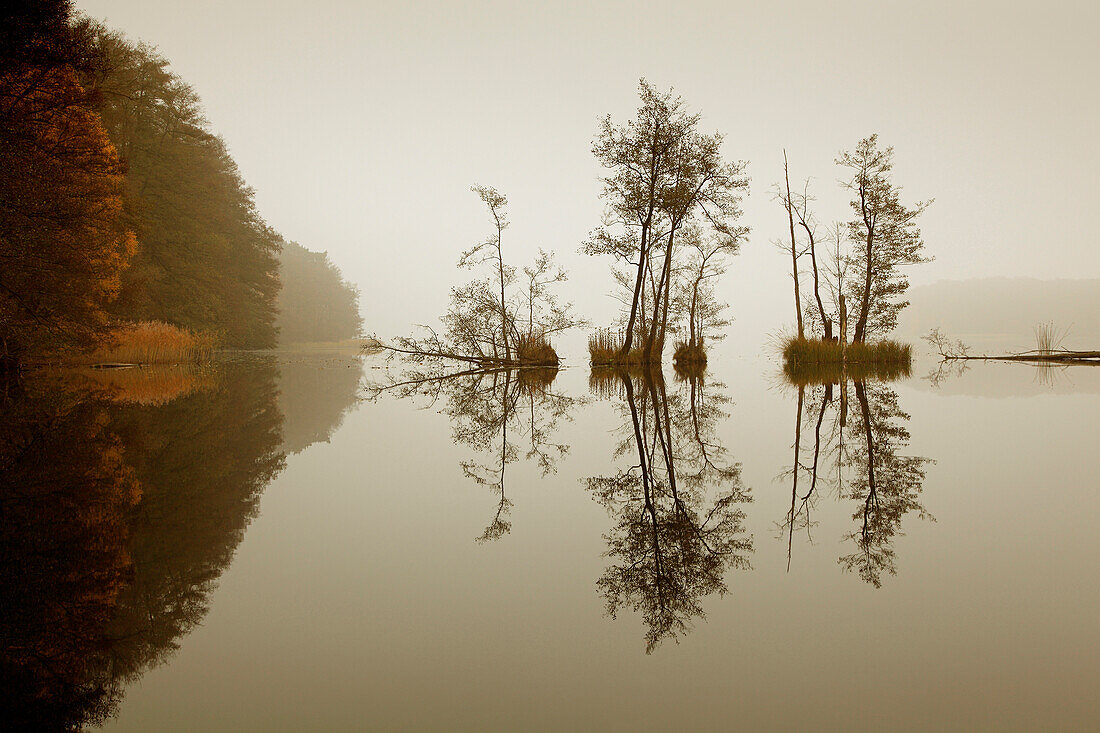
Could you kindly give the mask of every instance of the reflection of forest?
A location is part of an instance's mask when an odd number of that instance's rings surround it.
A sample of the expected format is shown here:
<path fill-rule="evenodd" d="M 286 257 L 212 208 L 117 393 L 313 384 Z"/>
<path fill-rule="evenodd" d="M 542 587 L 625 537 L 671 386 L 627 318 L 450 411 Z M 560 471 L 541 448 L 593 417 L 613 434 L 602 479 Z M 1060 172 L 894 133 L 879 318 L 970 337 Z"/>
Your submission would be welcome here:
<path fill-rule="evenodd" d="M 125 686 L 170 656 L 183 638 L 207 613 L 210 593 L 231 561 L 249 523 L 258 514 L 261 491 L 282 468 L 284 460 L 277 366 L 274 361 L 253 359 L 224 365 L 202 377 L 154 375 L 150 387 L 129 374 L 125 379 L 39 379 L 0 398 L 0 582 L 6 593 L 0 615 L 1 717 L 25 729 L 74 729 L 104 720 L 116 707 Z M 328 399 L 315 412 L 337 423 L 354 397 L 354 386 L 338 391 L 348 400 L 341 406 Z M 315 422 L 298 435 L 329 435 L 333 427 Z M 293 405 L 300 382 L 283 380 L 284 393 Z M 339 384 L 353 371 L 357 385 L 359 370 L 341 369 Z"/>
<path fill-rule="evenodd" d="M 651 652 L 661 641 L 688 633 L 693 619 L 705 617 L 702 597 L 726 592 L 725 572 L 730 568 L 747 568 L 753 548 L 752 538 L 744 533 L 742 504 L 752 499 L 742 484 L 740 466 L 725 461 L 725 450 L 716 437 L 716 427 L 726 415 L 724 407 L 729 401 L 720 384 L 705 384 L 702 374 L 681 374 L 680 390 L 669 394 L 661 372 L 642 370 L 634 374 L 594 370 L 591 380 L 593 391 L 622 401 L 625 436 L 616 449 L 616 458 L 625 458 L 630 465 L 609 475 L 586 478 L 587 490 L 603 505 L 616 523 L 606 537 L 611 564 L 597 583 L 612 618 L 625 606 L 640 613 L 646 626 L 646 650 Z"/>
<path fill-rule="evenodd" d="M 914 511 L 920 518 L 930 518 L 920 502 L 927 458 L 899 454 L 909 444 L 908 414 L 900 409 L 897 393 L 886 384 L 890 375 L 840 372 L 818 375 L 816 382 L 812 375 L 787 376 L 797 388 L 793 468 L 788 473 L 791 483 L 791 504 L 783 525 L 790 565 L 795 530 L 804 531 L 809 539 L 816 522 L 811 518 L 821 496 L 828 491 L 843 500 L 853 501 L 855 528 L 845 536 L 852 550 L 838 560 L 842 566 L 876 587 L 881 586 L 883 574 L 896 575 L 895 537 L 901 534 L 903 517 Z"/>
<path fill-rule="evenodd" d="M 362 366 L 357 354 L 325 354 L 315 355 L 303 354 L 281 358 L 277 364 L 278 406 L 285 419 L 283 431 L 283 450 L 288 454 L 296 454 L 315 443 L 328 441 L 342 423 L 345 416 L 355 403 L 362 373 Z"/>

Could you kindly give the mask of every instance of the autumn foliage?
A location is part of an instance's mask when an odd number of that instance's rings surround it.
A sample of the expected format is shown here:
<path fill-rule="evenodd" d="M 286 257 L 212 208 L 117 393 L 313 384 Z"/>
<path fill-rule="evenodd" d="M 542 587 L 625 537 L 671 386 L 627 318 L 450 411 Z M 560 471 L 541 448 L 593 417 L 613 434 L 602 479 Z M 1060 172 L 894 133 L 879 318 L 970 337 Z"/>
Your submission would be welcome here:
<path fill-rule="evenodd" d="M 108 329 L 107 305 L 119 292 L 121 272 L 136 250 L 135 238 L 122 221 L 124 168 L 92 104 L 94 100 L 79 79 L 80 67 L 92 64 L 77 45 L 88 42 L 67 24 L 27 23 L 26 34 L 40 36 L 39 43 L 24 43 L 21 55 L 6 60 L 0 75 L 0 224 L 0 357 L 9 366 L 27 352 L 96 343 Z M 68 45 L 73 47 L 67 55 L 60 52 Z"/>

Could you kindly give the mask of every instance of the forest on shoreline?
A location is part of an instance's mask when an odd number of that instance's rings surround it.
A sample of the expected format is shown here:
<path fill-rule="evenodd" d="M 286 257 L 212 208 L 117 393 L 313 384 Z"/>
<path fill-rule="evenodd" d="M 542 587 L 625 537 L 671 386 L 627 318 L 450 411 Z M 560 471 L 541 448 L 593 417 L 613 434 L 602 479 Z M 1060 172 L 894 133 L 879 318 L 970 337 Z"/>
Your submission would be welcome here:
<path fill-rule="evenodd" d="M 110 344 L 134 325 L 152 321 L 162 332 L 237 348 L 268 348 L 291 341 L 347 339 L 359 335 L 358 291 L 326 256 L 286 240 L 264 221 L 225 141 L 212 130 L 196 91 L 174 72 L 155 48 L 75 13 L 67 0 L 24 5 L 8 13 L 0 33 L 0 267 L 0 359 L 6 372 L 30 363 L 65 360 Z"/>

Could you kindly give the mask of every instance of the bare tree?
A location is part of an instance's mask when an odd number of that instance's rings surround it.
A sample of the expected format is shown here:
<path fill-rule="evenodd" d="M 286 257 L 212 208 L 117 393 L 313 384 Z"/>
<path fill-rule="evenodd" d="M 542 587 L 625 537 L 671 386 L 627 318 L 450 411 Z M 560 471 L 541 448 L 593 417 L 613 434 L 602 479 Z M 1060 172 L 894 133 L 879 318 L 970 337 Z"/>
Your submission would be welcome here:
<path fill-rule="evenodd" d="M 791 255 L 795 306 L 797 322 L 797 334 L 799 339 L 804 338 L 804 327 L 802 311 L 800 300 L 800 291 L 798 267 L 798 260 L 799 254 L 795 235 L 793 209 L 793 205 L 790 188 L 787 156 L 784 148 L 783 154 L 784 160 L 784 173 L 786 196 L 780 195 L 780 199 L 788 213 L 790 236 L 789 250 Z"/>
<path fill-rule="evenodd" d="M 817 317 L 821 324 L 823 336 L 827 340 L 832 340 L 832 319 L 826 312 L 820 292 L 821 288 L 820 283 L 821 278 L 817 258 L 817 234 L 816 221 L 809 209 L 811 198 L 809 194 L 809 181 L 807 180 L 801 195 L 796 195 L 790 203 L 789 211 L 793 210 L 795 216 L 806 234 L 808 242 L 808 252 L 810 256 L 813 280 L 813 289 L 817 310 Z"/>
<path fill-rule="evenodd" d="M 392 353 L 401 354 L 415 361 L 447 359 L 479 364 L 487 368 L 506 366 L 549 366 L 558 364 L 558 358 L 548 340 L 549 334 L 584 325 L 584 321 L 572 313 L 572 303 L 560 303 L 551 287 L 568 279 L 564 269 L 555 264 L 552 255 L 541 249 L 532 266 L 523 269 L 527 278 L 526 293 L 509 301 L 508 289 L 515 281 L 515 268 L 505 263 L 501 244 L 502 232 L 509 224 L 506 214 L 507 198 L 494 188 L 477 186 L 472 188 L 489 208 L 495 231 L 482 242 L 462 253 L 459 260 L 460 267 L 471 268 L 490 263 L 493 272 L 489 276 L 452 288 L 450 308 L 442 318 L 446 331 L 441 334 L 427 326 L 425 336 L 397 338 L 395 345 L 382 346 Z M 529 314 L 525 331 L 518 311 L 525 305 Z"/>

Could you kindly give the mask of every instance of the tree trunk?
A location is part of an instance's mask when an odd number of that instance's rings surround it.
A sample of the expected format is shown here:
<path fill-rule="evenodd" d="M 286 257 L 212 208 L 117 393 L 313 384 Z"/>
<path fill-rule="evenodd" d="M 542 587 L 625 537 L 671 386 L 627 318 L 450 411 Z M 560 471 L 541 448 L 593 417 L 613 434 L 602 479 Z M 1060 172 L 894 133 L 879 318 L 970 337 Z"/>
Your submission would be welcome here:
<path fill-rule="evenodd" d="M 803 318 L 801 309 L 797 263 L 797 250 L 794 229 L 793 214 L 789 181 L 787 157 L 784 148 L 784 169 L 787 197 L 786 204 L 789 220 L 791 243 L 792 267 L 792 275 L 794 283 L 794 294 L 797 322 L 797 334 L 799 339 L 804 338 L 804 329 Z"/>
<path fill-rule="evenodd" d="M 869 313 L 872 278 L 872 268 L 873 232 L 869 229 L 866 244 L 866 257 L 867 263 L 861 300 L 859 317 L 856 324 L 853 336 L 853 343 L 864 343 L 866 338 L 866 329 Z"/>
<path fill-rule="evenodd" d="M 648 231 L 648 221 L 642 227 L 638 270 L 631 309 L 623 344 L 619 356 L 626 356 L 631 349 L 634 329 L 644 286 L 644 276 L 646 268 L 646 263 Z"/>
<path fill-rule="evenodd" d="M 497 226 L 498 230 L 498 237 L 496 245 L 498 257 L 498 270 L 500 285 L 502 331 L 503 344 L 506 360 L 511 361 L 511 352 L 508 337 L 508 332 L 507 315 L 505 293 L 505 287 L 501 240 L 502 228 L 498 222 Z"/>
<path fill-rule="evenodd" d="M 697 277 L 693 285 L 693 291 L 691 304 L 689 312 L 689 345 L 694 347 L 696 342 L 696 315 L 699 285 L 701 280 L 701 276 Z"/>
<path fill-rule="evenodd" d="M 667 308 L 668 292 L 671 286 L 670 279 L 671 261 L 674 233 L 674 229 L 669 232 L 669 241 L 666 251 L 661 274 L 654 297 L 653 314 L 644 349 L 644 358 L 647 363 L 651 361 L 654 348 L 663 349 L 663 335 L 667 313 L 662 317 L 662 304 Z"/>
<path fill-rule="evenodd" d="M 801 224 L 807 233 L 809 240 L 813 279 L 814 294 L 818 308 L 822 324 L 825 339 L 831 341 L 832 339 L 832 322 L 826 315 L 819 289 L 819 274 L 816 259 L 815 241 L 813 233 L 804 221 Z"/>

